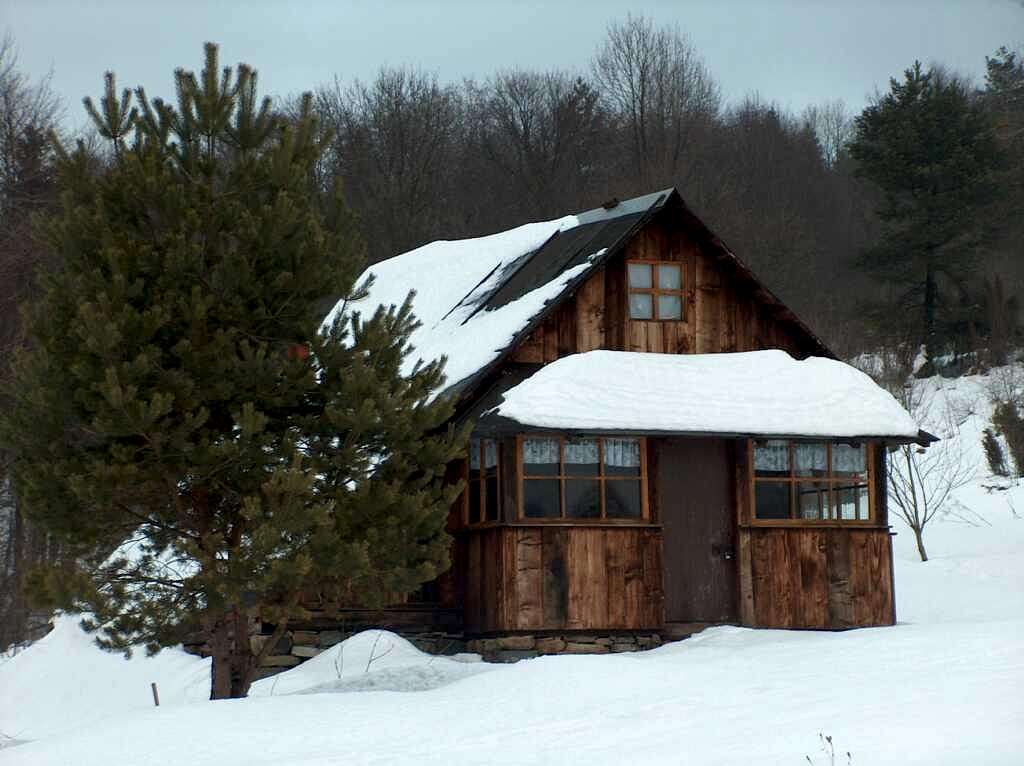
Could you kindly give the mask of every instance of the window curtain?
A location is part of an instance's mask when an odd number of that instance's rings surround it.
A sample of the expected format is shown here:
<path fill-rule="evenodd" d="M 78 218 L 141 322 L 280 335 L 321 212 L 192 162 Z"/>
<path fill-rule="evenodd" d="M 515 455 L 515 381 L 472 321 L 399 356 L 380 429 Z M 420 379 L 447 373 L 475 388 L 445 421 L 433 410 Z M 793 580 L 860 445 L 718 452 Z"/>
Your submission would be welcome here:
<path fill-rule="evenodd" d="M 863 445 L 833 444 L 832 451 L 833 471 L 848 473 L 864 473 L 866 469 L 866 462 L 865 449 Z"/>
<path fill-rule="evenodd" d="M 591 464 L 596 465 L 599 461 L 599 455 L 598 442 L 595 438 L 575 441 L 566 441 L 564 447 L 564 459 L 566 464 Z"/>
<path fill-rule="evenodd" d="M 606 465 L 625 468 L 640 468 L 640 442 L 635 439 L 604 439 L 604 460 Z M 596 455 L 594 461 L 596 462 Z"/>
<path fill-rule="evenodd" d="M 525 463 L 544 464 L 559 464 L 559 444 L 558 440 L 552 439 L 525 439 L 523 442 L 523 460 Z"/>
<path fill-rule="evenodd" d="M 789 449 L 788 442 L 783 440 L 771 440 L 761 444 L 755 445 L 754 456 L 755 469 L 759 471 L 789 473 Z"/>

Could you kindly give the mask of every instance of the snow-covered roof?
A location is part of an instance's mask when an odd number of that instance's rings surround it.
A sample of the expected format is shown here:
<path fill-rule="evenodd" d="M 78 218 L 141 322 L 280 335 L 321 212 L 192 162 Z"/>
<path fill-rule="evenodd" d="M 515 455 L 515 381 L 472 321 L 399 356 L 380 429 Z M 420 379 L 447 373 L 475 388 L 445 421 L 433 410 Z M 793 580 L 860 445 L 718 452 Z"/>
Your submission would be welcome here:
<path fill-rule="evenodd" d="M 715 434 L 801 437 L 885 437 L 917 441 L 920 427 L 889 393 L 877 385 L 868 375 L 844 363 L 815 356 L 798 362 L 782 350 L 693 355 L 674 355 L 600 350 L 564 357 L 545 366 L 504 393 L 504 401 L 485 416 L 485 420 L 506 419 L 521 426 L 586 432 L 621 431 L 640 433 Z"/>
<path fill-rule="evenodd" d="M 413 311 L 421 325 L 410 338 L 415 350 L 405 363 L 409 372 L 417 361 L 447 357 L 445 372 L 449 388 L 464 382 L 496 360 L 548 305 L 581 279 L 616 243 L 621 242 L 644 216 L 664 203 L 675 190 L 669 189 L 603 208 L 539 223 L 530 223 L 501 233 L 470 239 L 434 242 L 368 267 L 360 280 L 373 273 L 375 280 L 367 298 L 357 302 L 338 302 L 324 322 L 330 324 L 341 309 L 370 315 L 378 305 L 400 305 L 414 289 Z"/>

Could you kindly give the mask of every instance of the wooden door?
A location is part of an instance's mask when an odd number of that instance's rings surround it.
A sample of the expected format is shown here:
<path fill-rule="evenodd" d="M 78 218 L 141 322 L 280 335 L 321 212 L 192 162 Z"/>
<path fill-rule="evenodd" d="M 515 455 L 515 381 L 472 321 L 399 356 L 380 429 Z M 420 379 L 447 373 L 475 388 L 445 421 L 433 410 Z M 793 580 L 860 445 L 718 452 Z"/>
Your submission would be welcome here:
<path fill-rule="evenodd" d="M 664 439 L 658 443 L 656 490 L 658 494 L 657 503 L 663 527 L 663 545 L 665 612 L 665 622 L 735 622 L 738 618 L 736 534 L 730 447 L 725 439 Z"/>

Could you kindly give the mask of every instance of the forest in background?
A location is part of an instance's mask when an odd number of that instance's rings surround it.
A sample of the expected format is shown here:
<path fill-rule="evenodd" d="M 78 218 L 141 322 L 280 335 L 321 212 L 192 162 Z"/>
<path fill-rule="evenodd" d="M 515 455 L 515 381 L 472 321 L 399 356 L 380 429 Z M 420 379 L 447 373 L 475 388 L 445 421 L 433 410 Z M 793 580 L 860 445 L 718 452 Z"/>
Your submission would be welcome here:
<path fill-rule="evenodd" d="M 372 263 L 434 240 L 476 236 L 595 207 L 613 197 L 622 199 L 674 185 L 697 214 L 842 357 L 907 341 L 896 304 L 886 320 L 863 308 L 886 298 L 892 287 L 864 268 L 863 255 L 881 236 L 880 190 L 861 175 L 849 149 L 857 114 L 837 99 L 792 114 L 754 94 L 728 104 L 699 53 L 679 30 L 631 17 L 611 25 L 588 66 L 573 72 L 518 69 L 449 85 L 413 68 L 382 69 L 372 82 L 350 81 L 341 76 L 315 89 L 316 108 L 333 137 L 318 180 L 325 186 L 340 179 L 346 200 L 359 217 Z M 1017 297 L 1024 287 L 1024 83 L 1019 56 L 1004 49 L 988 58 L 988 79 L 976 84 L 960 81 L 974 103 L 983 106 L 1005 157 L 992 204 L 976 212 L 985 219 L 969 278 L 947 279 L 939 288 L 960 318 L 948 349 L 961 357 L 990 344 L 996 334 L 1007 347 L 1020 345 Z M 32 239 L 32 217 L 54 203 L 53 150 L 46 137 L 50 129 L 60 133 L 64 105 L 45 80 L 33 81 L 18 68 L 16 42 L 8 37 L 0 49 L 0 375 L 4 375 L 13 349 L 24 341 L 17 305 L 31 295 L 35 268 L 60 264 Z M 53 560 L 60 551 L 21 517 L 7 481 L 0 477 L 0 648 L 25 638 L 30 611 L 16 585 L 27 562 Z M 299 103 L 295 96 L 279 102 L 286 113 Z M 945 78 L 958 78 L 939 64 L 930 67 Z M 108 159 L 96 150 L 97 173 Z M 85 145 L 101 145 L 86 134 Z"/>

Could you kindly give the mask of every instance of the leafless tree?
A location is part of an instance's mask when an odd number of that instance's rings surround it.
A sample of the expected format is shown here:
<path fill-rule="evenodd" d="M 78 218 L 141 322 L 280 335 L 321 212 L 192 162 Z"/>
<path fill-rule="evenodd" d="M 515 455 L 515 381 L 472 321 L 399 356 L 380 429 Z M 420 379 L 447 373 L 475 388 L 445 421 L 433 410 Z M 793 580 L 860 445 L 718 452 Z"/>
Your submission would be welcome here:
<path fill-rule="evenodd" d="M 357 82 L 347 87 L 338 81 L 318 93 L 319 110 L 335 133 L 334 163 L 352 207 L 363 212 L 365 234 L 374 260 L 395 254 L 445 234 L 442 223 L 451 186 L 447 181 L 457 160 L 453 148 L 460 117 L 460 96 L 455 88 L 439 84 L 436 76 L 406 68 L 383 68 L 372 83 Z"/>
<path fill-rule="evenodd" d="M 692 144 L 700 130 L 710 124 L 719 113 L 721 100 L 718 86 L 692 43 L 675 27 L 657 27 L 646 17 L 629 15 L 625 21 L 610 23 L 605 40 L 593 62 L 594 77 L 611 111 L 621 122 L 628 137 L 627 143 L 637 179 L 644 188 L 672 179 L 683 186 L 697 170 Z"/>
<path fill-rule="evenodd" d="M 0 43 L 0 384 L 7 379 L 13 351 L 24 341 L 19 306 L 32 289 L 34 271 L 49 258 L 33 237 L 32 216 L 51 202 L 54 193 L 51 171 L 52 165 L 47 133 L 55 127 L 61 112 L 60 101 L 51 88 L 49 75 L 34 82 L 18 67 L 17 49 L 13 37 L 7 35 Z M 43 560 L 53 553 L 52 541 L 29 524 L 20 511 L 7 469 L 10 456 L 0 443 L 0 650 L 27 638 L 31 616 L 21 585 L 26 568 L 31 562 Z"/>
<path fill-rule="evenodd" d="M 891 507 L 913 532 L 918 552 L 922 561 L 929 560 L 923 538 L 925 528 L 936 516 L 950 509 L 954 491 L 974 479 L 978 467 L 963 444 L 961 430 L 963 424 L 976 408 L 976 402 L 953 400 L 942 388 L 936 389 L 932 382 L 915 379 L 907 363 L 908 355 L 896 351 L 883 355 L 880 369 L 875 369 L 880 383 L 890 391 L 919 424 L 938 437 L 939 441 L 925 448 L 915 444 L 899 445 L 889 456 L 887 463 L 888 498 Z"/>
<path fill-rule="evenodd" d="M 833 167 L 839 162 L 844 153 L 846 145 L 852 137 L 854 128 L 853 115 L 841 98 L 806 107 L 801 117 L 817 137 L 824 160 L 828 166 Z"/>

